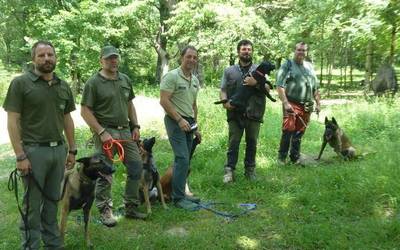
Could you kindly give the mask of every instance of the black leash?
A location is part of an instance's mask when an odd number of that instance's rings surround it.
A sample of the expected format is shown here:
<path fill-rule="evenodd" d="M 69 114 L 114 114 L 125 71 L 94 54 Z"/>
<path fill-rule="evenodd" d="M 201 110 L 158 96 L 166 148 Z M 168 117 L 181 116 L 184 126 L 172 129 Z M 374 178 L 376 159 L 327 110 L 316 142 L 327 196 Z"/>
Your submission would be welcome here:
<path fill-rule="evenodd" d="M 248 213 L 251 211 L 256 209 L 256 204 L 252 203 L 237 204 L 243 210 L 237 213 L 220 211 L 215 209 L 215 205 L 217 205 L 226 204 L 224 203 L 211 202 L 203 203 L 202 202 L 198 203 L 198 209 L 204 209 L 213 213 L 220 216 L 224 217 L 226 220 L 230 221 Z"/>
<path fill-rule="evenodd" d="M 59 199 L 54 199 L 48 196 L 41 187 L 38 182 L 34 176 L 32 172 L 25 176 L 20 175 L 17 169 L 14 169 L 10 174 L 8 182 L 8 191 L 14 191 L 18 209 L 24 224 L 25 238 L 25 243 L 22 249 L 31 249 L 30 246 L 27 246 L 30 240 L 30 237 L 28 221 L 29 205 L 30 190 L 30 186 L 31 180 L 36 185 L 40 192 L 44 197 L 46 199 L 53 202 L 59 202 L 62 198 L 64 196 L 66 184 L 68 180 L 68 178 L 65 179 L 63 187 L 62 193 Z M 27 186 L 25 200 L 26 198 L 26 208 L 24 213 L 19 203 L 18 188 L 18 179 L 21 179 L 23 177 L 28 178 L 28 182 Z"/>
<path fill-rule="evenodd" d="M 23 211 L 19 203 L 18 190 L 18 177 L 20 180 L 22 176 L 19 174 L 17 169 L 15 169 L 15 170 L 11 172 L 9 177 L 8 184 L 8 190 L 11 191 L 15 190 L 14 191 L 18 209 L 24 224 L 25 234 L 25 243 L 23 247 L 23 249 L 31 249 L 29 245 L 28 247 L 27 245 L 30 240 L 30 237 L 28 221 L 29 201 L 29 197 L 30 193 L 29 184 L 26 193 L 26 209 L 25 214 Z"/>

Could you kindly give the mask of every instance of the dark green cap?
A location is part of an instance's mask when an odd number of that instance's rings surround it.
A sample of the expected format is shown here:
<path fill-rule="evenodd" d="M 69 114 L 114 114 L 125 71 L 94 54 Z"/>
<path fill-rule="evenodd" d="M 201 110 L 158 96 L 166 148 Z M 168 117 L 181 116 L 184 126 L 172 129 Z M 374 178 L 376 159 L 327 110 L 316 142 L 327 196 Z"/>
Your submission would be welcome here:
<path fill-rule="evenodd" d="M 101 51 L 101 55 L 100 53 L 101 58 L 107 58 L 112 55 L 115 55 L 119 56 L 119 52 L 118 51 L 114 46 L 110 45 L 103 47 Z"/>

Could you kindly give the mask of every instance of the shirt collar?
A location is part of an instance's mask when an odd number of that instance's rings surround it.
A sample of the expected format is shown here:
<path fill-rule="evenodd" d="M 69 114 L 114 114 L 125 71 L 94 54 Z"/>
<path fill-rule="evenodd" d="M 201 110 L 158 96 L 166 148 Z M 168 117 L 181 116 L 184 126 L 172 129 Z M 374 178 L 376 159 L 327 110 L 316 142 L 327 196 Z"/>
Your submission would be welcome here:
<path fill-rule="evenodd" d="M 105 78 L 101 73 L 100 75 L 101 68 L 97 73 L 102 82 L 104 82 L 112 80 L 112 79 Z M 119 71 L 117 72 L 118 76 L 118 80 L 121 80 L 122 78 L 122 76 L 120 72 Z"/>
<path fill-rule="evenodd" d="M 185 76 L 181 67 L 179 67 L 178 70 L 178 74 L 184 79 L 188 81 L 189 81 L 193 78 L 193 74 L 191 72 L 191 78 L 188 78 Z"/>
<path fill-rule="evenodd" d="M 28 72 L 28 76 L 33 82 L 37 82 L 39 80 L 47 81 L 43 79 L 32 70 L 29 70 Z M 53 77 L 52 81 L 56 84 L 60 82 L 60 78 L 58 78 L 58 77 L 53 71 Z"/>

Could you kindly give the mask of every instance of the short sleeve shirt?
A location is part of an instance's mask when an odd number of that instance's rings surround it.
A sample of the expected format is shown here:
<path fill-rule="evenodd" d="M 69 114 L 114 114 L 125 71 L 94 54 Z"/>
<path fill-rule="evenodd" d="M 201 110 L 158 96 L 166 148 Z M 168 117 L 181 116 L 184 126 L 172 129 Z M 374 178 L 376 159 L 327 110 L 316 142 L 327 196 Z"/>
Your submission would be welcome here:
<path fill-rule="evenodd" d="M 199 82 L 197 78 L 192 74 L 190 79 L 186 78 L 183 73 L 180 67 L 169 72 L 162 78 L 160 86 L 160 90 L 165 91 L 172 93 L 171 101 L 175 109 L 181 116 L 190 117 L 194 118 L 194 114 L 193 105 L 196 101 L 199 88 Z"/>
<path fill-rule="evenodd" d="M 110 125 L 111 126 L 127 126 L 129 121 L 128 114 L 128 103 L 135 97 L 132 86 L 132 82 L 128 76 L 122 73 L 118 72 L 118 76 L 116 80 L 107 79 L 97 72 L 86 82 L 82 97 L 81 104 L 90 108 L 98 122 L 104 126 Z"/>
<path fill-rule="evenodd" d="M 294 101 L 299 103 L 303 103 L 307 102 L 312 101 L 315 91 L 318 90 L 319 86 L 318 80 L 314 71 L 312 64 L 309 62 L 304 61 L 302 66 L 298 64 L 292 60 L 288 60 L 281 66 L 277 74 L 277 78 L 276 82 L 277 86 L 284 88 L 287 96 L 290 101 Z"/>
<path fill-rule="evenodd" d="M 31 71 L 26 73 L 13 79 L 9 87 L 3 106 L 6 111 L 18 113 L 21 115 L 20 121 L 21 129 L 21 139 L 25 142 L 47 142 L 63 140 L 64 120 L 64 115 L 69 113 L 75 110 L 75 106 L 72 93 L 70 88 L 66 82 L 60 79 L 54 74 L 54 77 L 50 84 Z"/>

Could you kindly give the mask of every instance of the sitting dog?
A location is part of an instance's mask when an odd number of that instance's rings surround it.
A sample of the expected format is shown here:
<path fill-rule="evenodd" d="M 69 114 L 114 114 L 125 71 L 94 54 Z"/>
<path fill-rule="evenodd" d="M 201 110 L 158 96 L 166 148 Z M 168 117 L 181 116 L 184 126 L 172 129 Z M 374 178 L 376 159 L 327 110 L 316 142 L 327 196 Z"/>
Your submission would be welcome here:
<path fill-rule="evenodd" d="M 355 157 L 355 149 L 352 145 L 349 139 L 344 132 L 339 126 L 334 117 L 330 120 L 325 116 L 325 131 L 323 136 L 323 140 L 320 152 L 316 160 L 320 159 L 327 143 L 332 147 L 337 154 L 347 160 L 351 159 Z"/>
<path fill-rule="evenodd" d="M 164 196 L 167 201 L 171 201 L 172 185 L 173 165 L 174 164 L 172 164 L 161 178 L 160 182 L 164 192 Z M 198 144 L 200 144 L 200 139 L 196 136 L 193 140 L 192 148 L 190 154 L 190 159 L 191 159 Z M 186 181 L 185 191 L 186 195 L 192 195 L 189 189 L 187 182 Z M 190 167 L 188 173 L 189 176 L 190 171 Z"/>
<path fill-rule="evenodd" d="M 103 178 L 112 183 L 112 174 L 115 170 L 112 165 L 101 159 L 99 155 L 93 155 L 95 156 L 81 158 L 76 161 L 80 164 L 71 170 L 66 172 L 64 182 L 61 216 L 60 229 L 62 239 L 64 240 L 67 217 L 70 211 L 81 209 L 83 210 L 85 235 L 85 240 L 87 247 L 91 247 L 92 245 L 90 241 L 88 226 L 90 214 L 90 210 L 95 197 L 94 190 L 95 192 L 95 183 L 98 178 Z"/>
<path fill-rule="evenodd" d="M 232 96 L 230 100 L 222 100 L 214 102 L 214 104 L 222 104 L 230 101 L 231 105 L 234 106 L 236 111 L 241 113 L 245 112 L 246 106 L 248 101 L 251 96 L 261 91 L 264 95 L 273 102 L 277 101 L 270 95 L 269 91 L 265 88 L 265 84 L 269 84 L 268 85 L 271 90 L 273 87 L 270 81 L 266 79 L 265 75 L 270 75 L 271 71 L 275 69 L 275 65 L 268 61 L 264 61 L 256 69 L 246 75 L 245 77 L 250 76 L 254 77 L 257 82 L 257 86 L 240 85 L 237 90 L 235 94 Z"/>
<path fill-rule="evenodd" d="M 159 196 L 164 209 L 168 209 L 167 208 L 164 198 L 163 189 L 160 183 L 160 176 L 154 162 L 152 154 L 152 149 L 155 143 L 155 137 L 149 138 L 151 139 L 146 139 L 139 143 L 139 148 L 143 163 L 143 168 L 141 180 L 141 184 L 140 193 L 143 198 L 144 196 L 144 201 L 146 204 L 147 209 L 147 213 L 150 214 L 151 212 L 151 205 L 149 196 L 149 192 L 156 186 L 158 193 L 158 198 Z"/>

